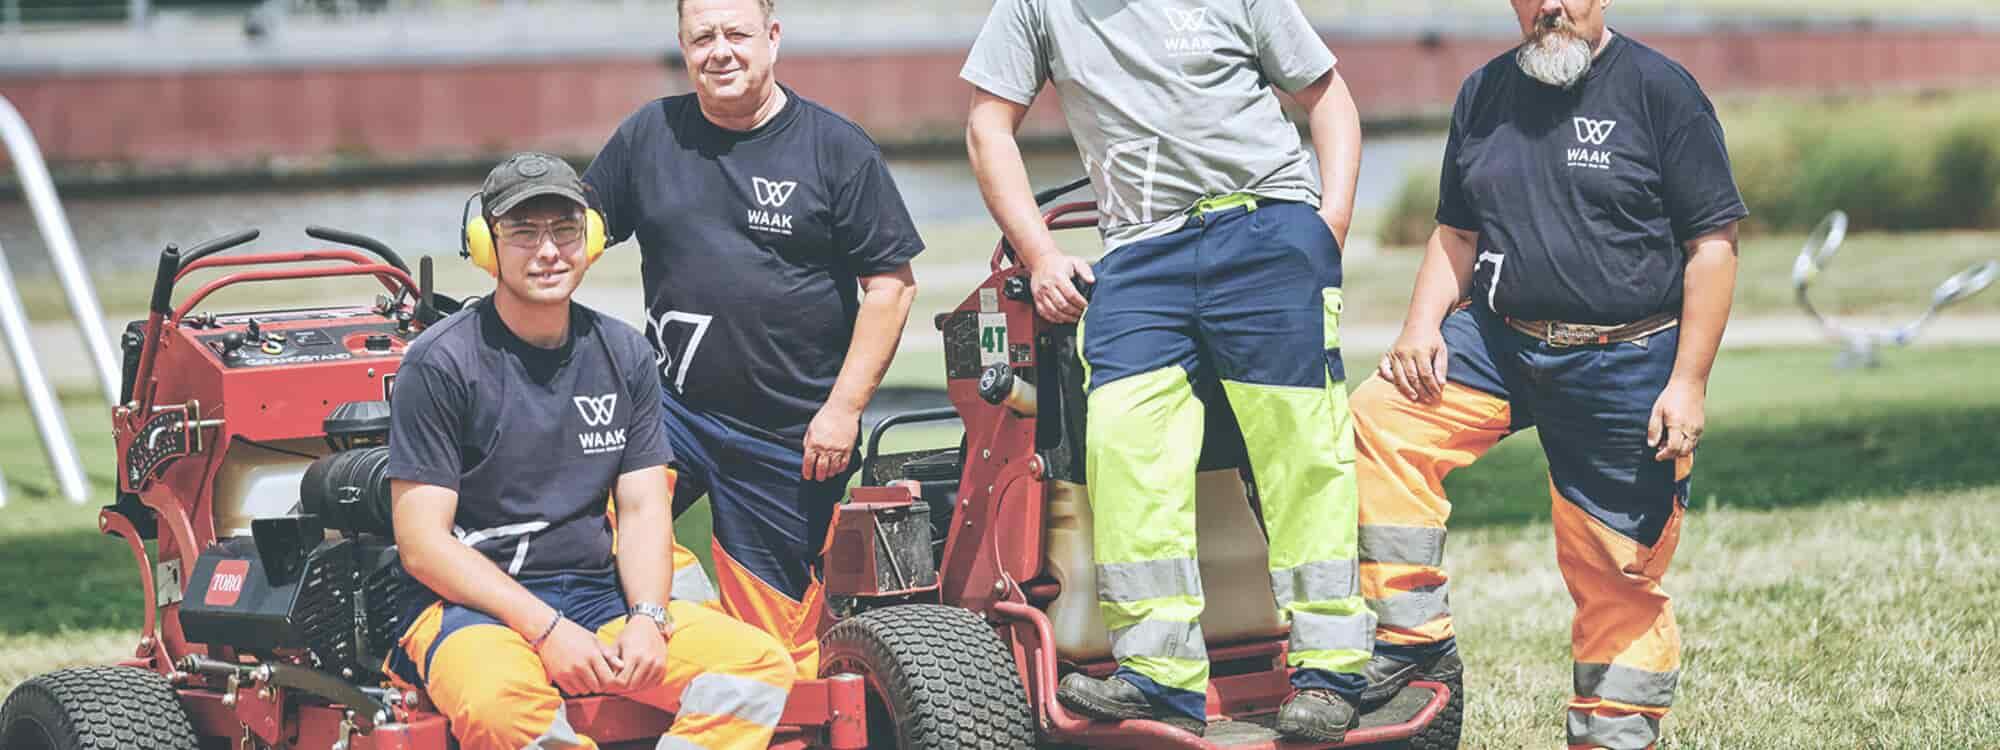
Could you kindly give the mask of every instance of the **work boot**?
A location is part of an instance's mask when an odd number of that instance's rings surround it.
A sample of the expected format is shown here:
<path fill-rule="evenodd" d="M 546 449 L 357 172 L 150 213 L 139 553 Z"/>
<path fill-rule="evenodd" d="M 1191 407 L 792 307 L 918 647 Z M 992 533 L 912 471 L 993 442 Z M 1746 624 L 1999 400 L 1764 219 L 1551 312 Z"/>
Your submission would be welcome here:
<path fill-rule="evenodd" d="M 1101 679 L 1093 678 L 1079 672 L 1072 672 L 1061 680 L 1056 699 L 1063 705 L 1092 718 L 1104 720 L 1146 720 L 1157 721 L 1199 736 L 1204 734 L 1207 722 L 1168 710 L 1156 708 L 1138 687 L 1125 680 L 1115 677 Z"/>
<path fill-rule="evenodd" d="M 1278 715 L 1277 732 L 1289 739 L 1325 743 L 1338 743 L 1344 740 L 1346 732 L 1358 724 L 1359 714 L 1357 708 L 1332 690 L 1322 689 L 1305 689 L 1297 691 L 1281 705 Z"/>
<path fill-rule="evenodd" d="M 1463 665 L 1455 650 L 1423 662 L 1411 662 L 1376 653 L 1364 667 L 1363 674 L 1368 683 L 1360 695 L 1360 706 L 1371 711 L 1386 704 L 1413 680 L 1420 678 L 1456 686 L 1462 684 Z"/>

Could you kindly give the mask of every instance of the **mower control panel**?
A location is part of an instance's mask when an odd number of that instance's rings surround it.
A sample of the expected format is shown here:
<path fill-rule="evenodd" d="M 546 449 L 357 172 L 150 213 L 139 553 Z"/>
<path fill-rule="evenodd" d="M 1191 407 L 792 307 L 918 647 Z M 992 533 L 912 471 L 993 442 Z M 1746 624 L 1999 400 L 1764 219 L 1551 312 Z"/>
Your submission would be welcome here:
<path fill-rule="evenodd" d="M 208 348 L 228 369 L 317 363 L 399 355 L 417 333 L 405 317 L 391 318 L 373 310 L 350 309 L 294 311 L 210 318 L 191 325 L 196 340 Z"/>

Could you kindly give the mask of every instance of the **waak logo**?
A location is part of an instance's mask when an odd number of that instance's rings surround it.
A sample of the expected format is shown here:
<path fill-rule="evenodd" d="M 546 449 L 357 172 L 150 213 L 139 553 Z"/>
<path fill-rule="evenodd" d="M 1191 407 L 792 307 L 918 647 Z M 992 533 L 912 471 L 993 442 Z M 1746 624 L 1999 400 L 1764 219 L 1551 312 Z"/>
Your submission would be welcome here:
<path fill-rule="evenodd" d="M 797 181 L 775 181 L 760 177 L 753 177 L 753 191 L 756 202 L 767 209 L 781 208 L 787 203 L 797 187 Z M 787 235 L 792 233 L 792 215 L 771 210 L 750 209 L 747 213 L 751 228 Z"/>
<path fill-rule="evenodd" d="M 1583 117 L 1574 117 L 1573 122 L 1577 141 L 1582 144 L 1592 146 L 1600 146 L 1606 143 L 1618 124 L 1615 120 L 1595 120 Z M 1611 152 L 1607 150 L 1577 147 L 1567 149 L 1567 164 L 1572 167 L 1583 167 L 1609 170 L 1611 161 Z"/>
<path fill-rule="evenodd" d="M 1202 36 L 1210 26 L 1207 7 L 1189 9 L 1163 8 L 1171 33 L 1162 41 L 1169 55 L 1178 56 L 1211 52 L 1215 46 Z"/>
<path fill-rule="evenodd" d="M 587 427 L 606 427 L 614 421 L 618 394 L 614 392 L 595 397 L 583 396 L 573 397 L 573 401 Z M 578 434 L 579 443 L 585 454 L 590 455 L 623 449 L 626 442 L 626 432 L 624 428 L 583 432 Z"/>

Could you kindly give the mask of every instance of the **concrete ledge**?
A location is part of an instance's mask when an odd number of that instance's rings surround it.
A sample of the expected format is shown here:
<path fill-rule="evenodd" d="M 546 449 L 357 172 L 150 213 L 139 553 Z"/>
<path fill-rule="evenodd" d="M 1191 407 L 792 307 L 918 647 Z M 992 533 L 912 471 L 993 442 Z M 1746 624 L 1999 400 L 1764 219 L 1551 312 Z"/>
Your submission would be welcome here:
<path fill-rule="evenodd" d="M 528 34 L 539 14 L 468 26 L 434 38 L 408 26 L 375 43 L 345 40 L 352 28 L 286 32 L 284 45 L 252 53 L 199 42 L 211 29 L 151 51 L 158 63 L 128 67 L 19 62 L 0 66 L 0 92 L 22 110 L 49 161 L 69 185 L 103 188 L 177 180 L 254 186 L 355 176 L 451 173 L 510 151 L 531 148 L 589 158 L 624 118 L 647 100 L 687 90 L 678 56 L 669 54 L 671 13 L 581 37 L 569 29 L 599 27 L 574 18 L 544 34 Z M 1823 94 L 1984 87 L 2000 76 L 2000 26 L 1981 18 L 1836 21 L 1712 18 L 1691 21 L 1623 19 L 1618 29 L 1680 60 L 1718 97 L 1749 93 Z M 922 15 L 879 19 L 867 28 L 802 21 L 789 28 L 778 75 L 796 90 L 853 119 L 891 150 L 959 152 L 970 87 L 957 78 L 965 46 L 977 22 Z M 1513 44 L 1505 17 L 1458 21 L 1348 22 L 1322 26 L 1369 124 L 1429 123 L 1447 112 L 1464 76 Z M 1066 133 L 1053 91 L 1044 91 L 1022 127 L 1026 138 L 1060 142 Z M 523 39 L 524 56 L 500 61 L 492 53 Z M 915 43 L 903 24 L 935 20 Z M 188 44 L 214 53 L 194 62 Z M 879 41 L 900 31 L 901 44 Z"/>

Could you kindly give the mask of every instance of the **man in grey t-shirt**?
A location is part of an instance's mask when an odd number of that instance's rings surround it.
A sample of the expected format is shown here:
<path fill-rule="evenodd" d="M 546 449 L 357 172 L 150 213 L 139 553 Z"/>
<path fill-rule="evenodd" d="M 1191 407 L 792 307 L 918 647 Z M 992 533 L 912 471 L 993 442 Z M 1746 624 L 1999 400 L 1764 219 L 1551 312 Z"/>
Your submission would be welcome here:
<path fill-rule="evenodd" d="M 1205 728 L 1205 695 L 1209 668 L 1199 622 L 1204 600 L 1196 562 L 1195 477 L 1206 403 L 1225 397 L 1243 434 L 1270 542 L 1270 570 L 1277 605 L 1290 622 L 1294 694 L 1280 710 L 1279 731 L 1298 739 L 1336 743 L 1355 722 L 1361 670 L 1371 655 L 1374 618 L 1358 595 L 1353 437 L 1338 350 L 1341 299 L 1339 245 L 1350 219 L 1360 148 L 1358 116 L 1331 54 L 1292 0 L 1073 3 L 1068 0 L 999 0 L 960 75 L 977 88 L 967 129 L 971 161 L 989 209 L 1030 272 L 1038 312 L 1053 322 L 1078 322 L 1087 378 L 1086 472 L 1092 499 L 1100 601 L 1120 667 L 1108 680 L 1069 674 L 1057 696 L 1068 707 L 1100 719 L 1155 719 L 1198 734 Z M 1097 196 L 1107 253 L 1096 266 L 1062 254 L 1039 219 L 1014 134 L 1039 89 L 1052 80 Z M 1286 91 L 1309 116 L 1317 169 L 1271 87 Z M 1088 304 L 1071 280 L 1073 275 L 1097 285 Z"/>

